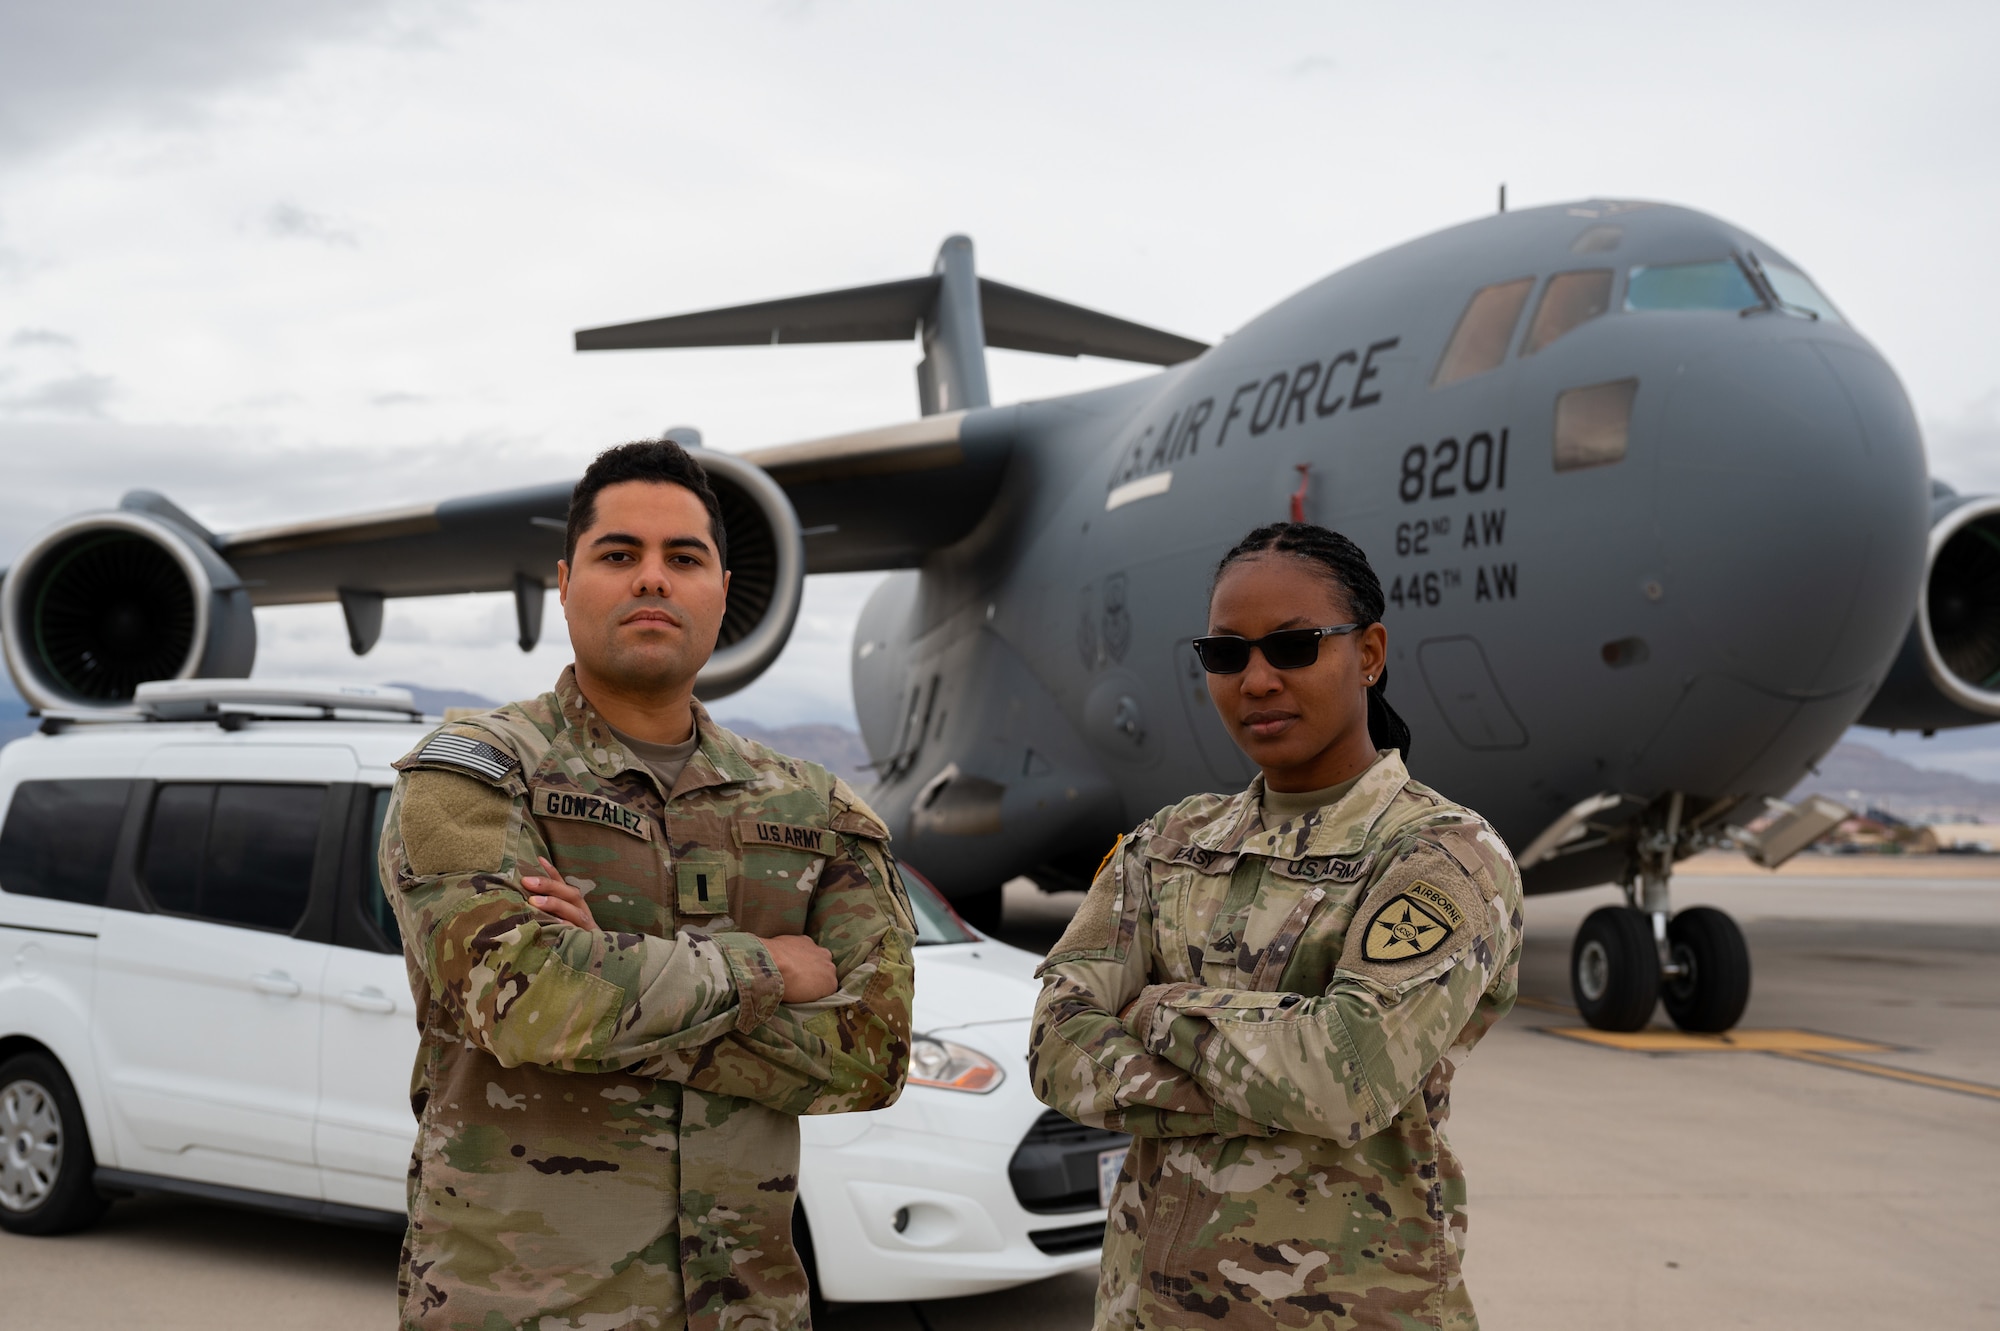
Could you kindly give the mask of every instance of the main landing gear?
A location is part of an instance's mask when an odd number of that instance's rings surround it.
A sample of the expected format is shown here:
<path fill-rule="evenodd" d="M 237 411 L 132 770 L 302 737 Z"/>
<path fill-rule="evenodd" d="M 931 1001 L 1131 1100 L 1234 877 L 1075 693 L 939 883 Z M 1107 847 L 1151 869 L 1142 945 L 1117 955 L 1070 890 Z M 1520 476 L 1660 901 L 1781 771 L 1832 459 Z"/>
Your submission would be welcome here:
<path fill-rule="evenodd" d="M 1638 874 L 1625 887 L 1628 905 L 1602 907 L 1586 917 L 1573 942 L 1570 966 L 1571 990 L 1578 1008 L 1588 1025 L 1606 1031 L 1634 1032 L 1649 1023 L 1656 1003 L 1663 1003 L 1674 1025 L 1685 1031 L 1707 1033 L 1727 1031 L 1740 1019 L 1749 999 L 1751 978 L 1750 956 L 1741 930 L 1726 913 L 1706 906 L 1671 912 L 1669 886 L 1675 845 L 1680 835 L 1681 796 L 1672 798 L 1665 827 L 1641 839 Z"/>

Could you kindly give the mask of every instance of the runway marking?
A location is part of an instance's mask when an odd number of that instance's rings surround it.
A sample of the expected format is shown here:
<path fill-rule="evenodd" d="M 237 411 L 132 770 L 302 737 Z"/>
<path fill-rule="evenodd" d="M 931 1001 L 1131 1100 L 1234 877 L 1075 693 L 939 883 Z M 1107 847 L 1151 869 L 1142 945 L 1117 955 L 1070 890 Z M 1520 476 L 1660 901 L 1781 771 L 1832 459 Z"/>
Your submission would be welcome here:
<path fill-rule="evenodd" d="M 1665 1053 L 1718 1052 L 1764 1053 L 1770 1056 L 2000 1102 L 2000 1087 L 1838 1056 L 1844 1053 L 1892 1053 L 1894 1046 L 1797 1030 L 1737 1030 L 1721 1035 L 1699 1035 L 1654 1027 L 1634 1033 L 1601 1032 L 1594 1029 L 1544 1026 L 1532 1029 L 1578 1042 L 1628 1052 Z M 1521 1006 L 1572 1016 L 1577 1015 L 1574 1006 L 1523 995 L 1517 1000 Z"/>
<path fill-rule="evenodd" d="M 1570 1039 L 1631 1052 L 1662 1053 L 1704 1052 L 1817 1053 L 1888 1053 L 1894 1046 L 1794 1029 L 1738 1029 L 1716 1034 L 1690 1033 L 1672 1029 L 1650 1028 L 1634 1032 L 1612 1032 L 1583 1027 L 1546 1027 L 1547 1033 Z"/>
<path fill-rule="evenodd" d="M 1778 1057 L 1864 1074 L 1986 1099 L 2000 1101 L 2000 1087 L 1833 1056 L 1811 1051 L 1771 1051 Z"/>

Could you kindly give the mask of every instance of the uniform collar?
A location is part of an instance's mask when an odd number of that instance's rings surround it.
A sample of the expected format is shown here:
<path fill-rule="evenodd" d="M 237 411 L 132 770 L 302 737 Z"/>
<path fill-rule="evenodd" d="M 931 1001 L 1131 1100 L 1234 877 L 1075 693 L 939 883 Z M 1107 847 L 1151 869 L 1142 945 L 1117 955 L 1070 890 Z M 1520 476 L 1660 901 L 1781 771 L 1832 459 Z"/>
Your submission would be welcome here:
<path fill-rule="evenodd" d="M 563 669 L 554 689 L 573 747 L 593 774 L 609 781 L 630 770 L 651 777 L 650 769 L 632 753 L 580 691 L 573 664 Z M 715 723 L 698 700 L 690 704 L 700 742 L 668 798 L 696 789 L 754 781 L 757 773 L 737 736 Z"/>
<path fill-rule="evenodd" d="M 1378 750 L 1378 759 L 1336 804 L 1309 812 L 1268 829 L 1262 823 L 1263 776 L 1258 774 L 1247 789 L 1230 799 L 1219 816 L 1189 839 L 1193 844 L 1218 853 L 1246 853 L 1293 859 L 1308 856 L 1356 855 L 1365 847 L 1374 825 L 1411 779 L 1398 750 Z"/>

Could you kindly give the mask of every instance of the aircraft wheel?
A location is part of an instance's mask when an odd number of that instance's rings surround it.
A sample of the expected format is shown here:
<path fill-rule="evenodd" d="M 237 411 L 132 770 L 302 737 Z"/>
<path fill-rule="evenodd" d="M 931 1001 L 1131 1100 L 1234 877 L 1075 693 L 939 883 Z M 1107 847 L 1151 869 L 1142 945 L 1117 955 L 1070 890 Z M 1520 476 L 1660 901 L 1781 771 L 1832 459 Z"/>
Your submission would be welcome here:
<path fill-rule="evenodd" d="M 19 1234 L 50 1235 L 81 1229 L 96 1220 L 109 1203 L 94 1190 L 94 1156 L 74 1089 L 58 1063 L 46 1054 L 30 1052 L 0 1063 L 0 1228 Z"/>
<path fill-rule="evenodd" d="M 1738 925 L 1725 912 L 1709 907 L 1694 907 L 1675 914 L 1667 927 L 1673 959 L 1683 972 L 1666 980 L 1660 997 L 1674 1025 L 1689 1032 L 1714 1033 L 1731 1029 L 1741 1017 L 1750 995 L 1751 965 L 1746 943 Z"/>
<path fill-rule="evenodd" d="M 1606 1031 L 1636 1031 L 1648 1023 L 1660 993 L 1660 966 L 1648 915 L 1631 907 L 1605 906 L 1591 913 L 1581 925 L 1573 942 L 1570 971 L 1572 993 L 1579 1010 L 1589 1026 Z"/>

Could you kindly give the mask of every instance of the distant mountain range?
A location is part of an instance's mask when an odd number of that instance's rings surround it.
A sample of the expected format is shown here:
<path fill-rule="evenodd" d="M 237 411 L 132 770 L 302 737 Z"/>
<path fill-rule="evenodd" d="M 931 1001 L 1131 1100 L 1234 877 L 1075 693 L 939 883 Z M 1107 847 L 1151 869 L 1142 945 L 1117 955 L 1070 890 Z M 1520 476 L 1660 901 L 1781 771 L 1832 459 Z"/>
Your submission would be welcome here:
<path fill-rule="evenodd" d="M 1880 808 L 1910 822 L 2000 822 L 2000 783 L 1984 781 L 1956 772 L 1915 766 L 1861 743 L 1844 742 L 1835 746 L 1819 763 L 1817 772 L 1800 783 L 1789 798 L 1794 802 L 1810 794 L 1824 795 L 1857 811 Z"/>
<path fill-rule="evenodd" d="M 1794 801 L 1818 793 L 1855 809 L 1880 808 L 1912 822 L 2000 822 L 2000 783 L 1984 781 L 1956 772 L 1916 766 L 1862 743 L 1842 742 L 1822 758 L 1818 771 L 1799 784 L 1789 797 Z M 741 717 L 720 717 L 721 723 L 738 733 L 786 753 L 817 762 L 862 789 L 873 781 L 867 751 L 858 733 L 844 726 L 823 723 L 770 727 Z M 403 683 L 426 713 L 439 716 L 447 707 L 492 707 L 494 701 L 472 692 Z M 32 732 L 36 725 L 22 700 L 0 681 L 0 744 Z"/>

